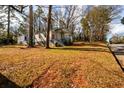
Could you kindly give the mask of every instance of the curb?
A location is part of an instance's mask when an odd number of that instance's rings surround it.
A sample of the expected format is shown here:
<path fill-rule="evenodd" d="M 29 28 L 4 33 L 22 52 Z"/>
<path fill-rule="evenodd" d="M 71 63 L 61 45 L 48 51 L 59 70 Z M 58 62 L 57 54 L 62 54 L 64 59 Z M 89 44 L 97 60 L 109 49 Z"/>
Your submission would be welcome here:
<path fill-rule="evenodd" d="M 120 67 L 123 72 L 124 72 L 124 69 L 120 63 L 118 59 L 115 55 L 113 51 L 112 51 L 110 46 L 108 44 L 107 46 L 114 57 L 116 61 Z"/>

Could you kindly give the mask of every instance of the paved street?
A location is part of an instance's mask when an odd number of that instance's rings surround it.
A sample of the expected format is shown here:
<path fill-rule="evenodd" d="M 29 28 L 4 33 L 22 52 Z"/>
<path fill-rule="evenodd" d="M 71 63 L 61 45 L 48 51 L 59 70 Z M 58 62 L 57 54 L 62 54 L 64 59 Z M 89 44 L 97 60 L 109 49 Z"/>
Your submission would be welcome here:
<path fill-rule="evenodd" d="M 122 67 L 124 68 L 124 44 L 110 44 L 111 50 L 112 50 L 119 61 Z"/>

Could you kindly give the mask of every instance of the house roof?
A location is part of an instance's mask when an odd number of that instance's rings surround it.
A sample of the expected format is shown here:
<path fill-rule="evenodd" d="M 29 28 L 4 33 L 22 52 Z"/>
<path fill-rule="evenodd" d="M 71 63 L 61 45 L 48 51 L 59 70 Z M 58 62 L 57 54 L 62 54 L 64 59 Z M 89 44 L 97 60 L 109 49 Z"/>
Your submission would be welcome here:
<path fill-rule="evenodd" d="M 69 31 L 63 28 L 56 28 L 52 31 L 57 32 L 69 33 Z"/>

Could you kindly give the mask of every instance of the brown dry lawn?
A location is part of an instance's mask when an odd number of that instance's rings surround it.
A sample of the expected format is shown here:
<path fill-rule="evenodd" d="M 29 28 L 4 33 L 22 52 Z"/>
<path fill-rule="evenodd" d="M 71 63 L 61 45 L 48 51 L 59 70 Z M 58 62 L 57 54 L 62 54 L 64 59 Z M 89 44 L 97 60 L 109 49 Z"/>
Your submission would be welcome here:
<path fill-rule="evenodd" d="M 108 49 L 105 44 L 99 43 L 90 44 L 86 43 L 77 43 L 72 46 L 62 47 L 58 48 L 46 49 L 41 47 L 35 48 L 27 48 L 24 46 L 6 46 L 0 47 L 0 73 L 5 76 L 10 80 L 12 81 L 21 87 L 26 87 L 30 85 L 30 87 L 79 87 L 109 87 L 124 87 L 124 73 L 121 69 Z"/>

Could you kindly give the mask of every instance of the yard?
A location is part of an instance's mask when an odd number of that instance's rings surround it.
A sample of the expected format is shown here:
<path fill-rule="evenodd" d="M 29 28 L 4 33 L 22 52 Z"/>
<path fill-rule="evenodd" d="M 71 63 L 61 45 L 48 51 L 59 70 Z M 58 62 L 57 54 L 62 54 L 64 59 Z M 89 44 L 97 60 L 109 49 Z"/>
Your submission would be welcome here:
<path fill-rule="evenodd" d="M 9 46 L 1 46 L 0 49 L 0 73 L 20 87 L 66 87 L 64 88 L 71 87 L 78 87 L 76 88 L 85 87 L 83 88 L 90 87 L 124 87 L 124 74 L 122 70 L 121 69 L 105 44 L 101 43 L 87 44 L 89 43 L 77 43 L 72 46 L 61 47 L 57 48 L 46 49 L 42 47 L 32 48 L 27 48 L 24 46 L 19 46 L 15 45 Z M 0 86 L 4 86 L 5 85 L 0 85 Z"/>

